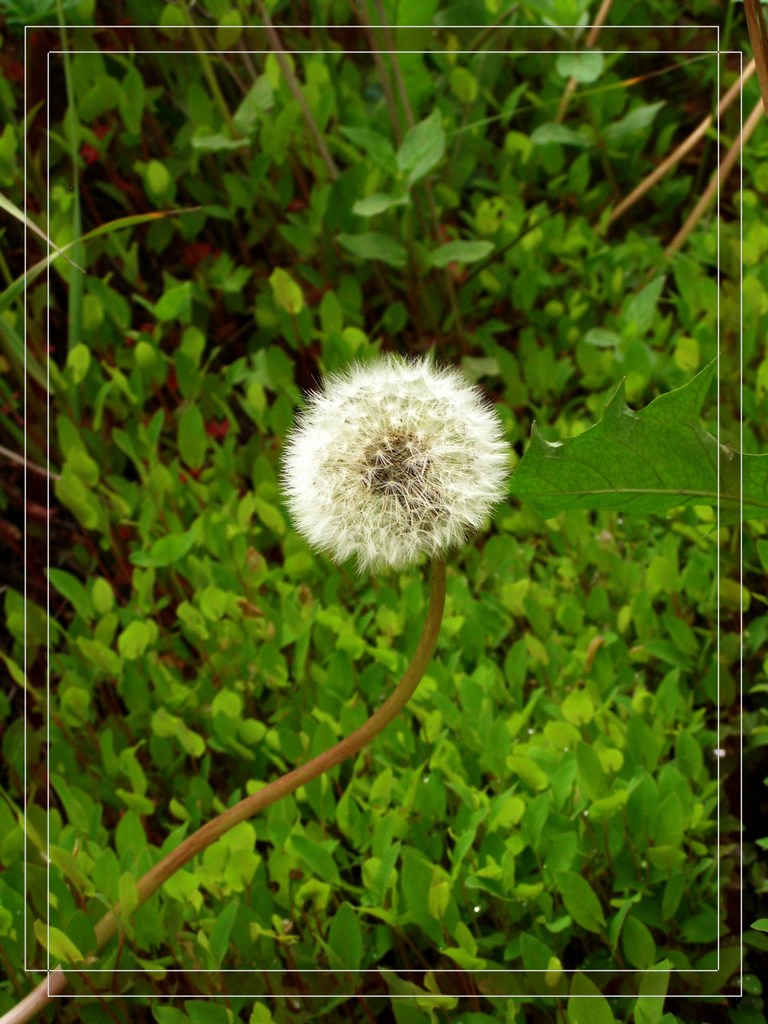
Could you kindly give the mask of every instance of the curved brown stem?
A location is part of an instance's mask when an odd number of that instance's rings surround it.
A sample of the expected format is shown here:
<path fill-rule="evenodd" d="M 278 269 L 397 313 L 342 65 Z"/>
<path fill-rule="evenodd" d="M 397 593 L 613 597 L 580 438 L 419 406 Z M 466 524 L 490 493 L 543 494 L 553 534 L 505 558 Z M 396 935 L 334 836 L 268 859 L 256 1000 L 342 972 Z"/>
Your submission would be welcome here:
<path fill-rule="evenodd" d="M 160 861 L 137 882 L 138 907 L 144 904 L 175 872 L 228 831 L 357 753 L 398 715 L 415 691 L 424 674 L 434 651 L 442 619 L 445 599 L 446 579 L 444 562 L 436 559 L 432 564 L 431 596 L 423 628 L 415 653 L 395 690 L 378 710 L 357 730 L 328 750 L 269 784 L 205 824 Z M 23 1024 L 42 1010 L 54 995 L 60 994 L 66 984 L 66 975 L 58 966 L 50 977 L 50 993 L 48 978 L 0 1019 L 0 1024 Z M 95 926 L 98 952 L 117 932 L 120 925 L 120 906 L 118 902 Z"/>

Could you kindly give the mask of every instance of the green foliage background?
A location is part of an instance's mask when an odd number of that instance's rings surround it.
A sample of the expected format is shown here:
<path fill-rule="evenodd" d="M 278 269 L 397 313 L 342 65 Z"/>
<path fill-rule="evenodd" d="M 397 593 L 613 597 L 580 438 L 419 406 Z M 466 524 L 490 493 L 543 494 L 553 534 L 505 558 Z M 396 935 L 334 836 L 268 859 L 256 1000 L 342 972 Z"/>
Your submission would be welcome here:
<path fill-rule="evenodd" d="M 614 225 L 609 211 L 700 122 L 739 73 L 738 59 L 680 51 L 713 49 L 713 35 L 694 25 L 721 24 L 723 51 L 747 48 L 738 5 L 690 4 L 683 32 L 609 27 L 679 23 L 680 11 L 661 0 L 613 5 L 596 54 L 583 53 L 584 33 L 550 26 L 593 22 L 597 7 L 586 0 L 444 6 L 432 0 L 373 8 L 340 0 L 268 8 L 289 57 L 270 53 L 260 5 L 209 1 L 205 8 L 124 1 L 121 27 L 33 31 L 28 49 L 27 212 L 67 254 L 29 284 L 27 299 L 27 630 L 20 563 L 21 469 L 8 462 L 2 501 L 10 563 L 3 595 L 8 685 L 0 696 L 5 786 L 0 804 L 1 1012 L 29 988 L 21 963 L 74 962 L 72 991 L 99 997 L 57 1004 L 55 1020 L 253 1021 L 556 1022 L 764 1021 L 765 932 L 751 928 L 766 881 L 757 818 L 747 822 L 743 870 L 739 858 L 739 714 L 744 713 L 747 773 L 764 770 L 766 525 L 758 519 L 741 536 L 737 523 L 718 528 L 712 508 L 682 504 L 663 517 L 580 509 L 544 518 L 533 502 L 509 500 L 486 533 L 449 561 L 446 615 L 435 658 L 408 711 L 358 757 L 224 837 L 135 912 L 135 880 L 199 824 L 359 726 L 401 673 L 418 638 L 426 591 L 420 571 L 367 579 L 314 555 L 286 520 L 277 479 L 280 446 L 306 391 L 327 371 L 385 351 L 428 352 L 462 367 L 496 404 L 518 461 L 534 424 L 546 441 L 574 438 L 600 418 L 622 378 L 634 409 L 685 383 L 720 352 L 720 375 L 703 410 L 707 428 L 731 445 L 751 453 L 766 450 L 768 134 L 761 125 L 743 159 L 743 191 L 729 178 L 721 192 L 721 218 L 706 214 L 677 255 L 664 254 L 720 159 L 715 131 Z M 3 226 L 0 416 L 8 450 L 20 452 L 24 305 L 13 280 L 22 269 L 23 227 L 9 219 Z M 0 99 L 8 118 L 0 140 L 0 188 L 23 206 L 22 3 L 6 0 Z M 80 960 L 94 943 L 93 923 L 118 898 L 126 909 L 124 935 L 94 965 Z M 71 25 L 113 20 L 87 2 L 50 7 Z M 80 50 L 52 61 L 50 105 L 45 105 L 45 55 L 51 49 Z M 50 399 L 51 511 L 46 511 L 46 411 Z M 737 105 L 722 117 L 723 144 L 739 133 Z M 22 809 L 27 782 L 28 865 L 24 892 Z M 136 220 L 79 242 L 81 235 L 127 216 Z M 562 119 L 557 115 L 571 75 L 577 85 Z M 755 79 L 745 86 L 745 111 L 759 99 Z M 47 253 L 29 233 L 29 265 Z"/>

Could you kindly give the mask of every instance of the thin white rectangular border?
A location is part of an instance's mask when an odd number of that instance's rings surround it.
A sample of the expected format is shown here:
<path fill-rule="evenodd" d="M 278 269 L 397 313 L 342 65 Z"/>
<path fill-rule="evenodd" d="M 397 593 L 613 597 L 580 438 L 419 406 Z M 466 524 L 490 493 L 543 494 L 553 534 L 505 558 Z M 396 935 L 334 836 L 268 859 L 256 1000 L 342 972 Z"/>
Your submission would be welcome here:
<path fill-rule="evenodd" d="M 631 51 L 635 53 L 652 54 L 713 54 L 717 59 L 717 93 L 720 94 L 720 58 L 727 53 L 738 53 L 740 60 L 740 75 L 743 70 L 743 51 L 720 51 L 720 26 L 637 26 L 611 25 L 604 28 L 609 29 L 633 28 L 638 29 L 650 28 L 677 29 L 715 29 L 717 38 L 717 50 L 677 50 Z M 716 203 L 717 231 L 716 237 L 718 293 L 717 302 L 717 368 L 718 372 L 717 431 L 718 445 L 720 438 L 720 413 L 719 402 L 720 380 L 720 224 L 720 161 L 718 168 Z M 25 78 L 24 83 L 24 113 L 26 118 L 27 108 L 27 29 L 56 28 L 89 28 L 96 29 L 113 27 L 132 31 L 137 28 L 157 28 L 162 26 L 145 25 L 117 26 L 29 26 L 25 25 L 24 34 Z M 26 774 L 27 762 L 27 737 L 25 728 L 24 739 L 24 815 L 25 821 L 24 844 L 24 876 L 25 894 L 28 890 L 27 879 L 27 832 L 26 828 L 27 794 Z M 740 531 L 739 536 L 740 580 L 743 584 L 743 478 L 740 476 Z M 183 54 L 216 53 L 221 54 L 233 52 L 226 50 L 182 51 L 178 50 L 168 51 L 155 50 L 123 51 L 116 50 L 109 52 L 134 54 L 138 52 L 150 54 L 169 53 Z M 47 467 L 50 471 L 49 459 L 50 445 L 50 358 L 47 358 L 47 381 L 48 385 L 46 437 L 48 446 L 46 454 Z M 588 29 L 590 25 L 576 26 L 547 25 L 543 26 L 516 25 L 506 27 L 508 31 L 515 29 L 545 29 L 550 31 L 561 28 Z M 740 385 L 743 380 L 743 291 L 742 287 L 739 302 L 740 320 Z M 584 50 L 559 50 L 519 51 L 518 50 L 487 50 L 482 52 L 508 55 L 535 52 L 580 53 Z M 504 973 L 547 973 L 543 971 L 528 971 L 524 968 L 502 968 L 498 969 L 479 969 L 476 974 Z M 24 334 L 24 418 L 26 423 L 27 405 L 26 366 L 27 324 L 25 315 Z M 718 846 L 720 842 L 720 765 L 718 756 L 717 765 L 718 798 L 717 821 Z M 743 719 L 740 719 L 740 781 L 743 785 Z M 46 606 L 47 618 L 47 643 L 50 650 L 50 586 L 48 586 Z M 47 845 L 50 846 L 50 782 L 47 791 L 47 826 L 46 833 Z M 743 889 L 740 899 L 740 949 L 743 960 Z M 24 192 L 25 216 L 27 212 L 27 154 L 25 146 L 24 159 Z M 197 968 L 193 973 L 241 973 L 243 969 L 220 969 L 213 971 Z M 398 53 L 424 53 L 424 50 L 398 50 L 394 51 L 382 50 L 360 50 L 354 52 L 365 53 L 381 52 Z M 551 997 L 552 993 L 543 993 L 539 995 L 512 996 L 496 995 L 492 998 L 517 998 L 521 999 Z M 24 925 L 24 946 L 25 972 L 29 971 L 27 960 L 27 915 L 25 912 Z M 286 52 L 305 54 L 324 53 L 342 55 L 344 51 L 303 50 Z M 720 938 L 718 934 L 717 942 L 718 964 L 716 968 L 697 971 L 695 973 L 716 973 L 720 968 Z M 47 138 L 47 152 L 49 157 L 50 129 L 50 101 L 48 101 L 46 118 Z M 743 636 L 740 640 L 740 690 L 743 691 Z M 740 242 L 743 246 L 743 196 L 740 196 Z M 116 969 L 112 972 L 94 968 L 94 973 L 137 973 L 132 969 Z M 740 94 L 740 137 L 743 137 L 743 89 Z M 26 473 L 26 431 L 24 441 L 25 468 L 24 473 L 24 496 L 26 509 L 27 484 Z M 50 664 L 46 665 L 48 708 L 50 707 Z M 50 566 L 50 528 L 46 535 L 46 551 L 47 565 Z M 718 598 L 718 618 L 719 611 L 720 569 L 718 557 L 716 574 Z M 743 879 L 743 838 L 740 837 L 740 874 Z M 654 973 L 653 969 L 647 970 L 629 969 L 624 971 L 610 973 Z M 402 25 L 391 27 L 395 29 L 412 28 L 435 28 L 435 26 Z M 441 30 L 451 28 L 472 28 L 487 27 L 467 25 L 455 26 L 436 26 Z M 718 905 L 720 898 L 720 864 L 717 860 L 717 881 Z M 467 973 L 462 969 L 442 969 L 433 973 Z M 740 153 L 740 182 L 743 190 L 743 149 Z M 743 452 L 743 410 L 740 425 L 740 444 Z M 322 26 L 316 25 L 311 27 L 351 28 L 359 31 L 359 26 Z M 50 300 L 47 305 L 46 317 L 48 332 L 50 328 Z M 50 747 L 50 717 L 47 713 L 47 743 Z M 47 64 L 50 69 L 50 55 L 65 52 L 58 50 L 47 51 Z M 50 509 L 50 472 L 47 479 L 47 501 Z M 238 51 L 252 53 L 271 53 L 271 49 Z M 743 821 L 743 791 L 740 790 L 740 816 Z M 47 869 L 48 890 L 50 893 L 50 858 L 48 858 Z M 720 136 L 720 116 L 718 110 L 717 121 L 718 151 Z M 606 969 L 582 971 L 578 973 L 606 973 Z M 50 223 L 50 188 L 47 200 L 48 223 Z M 717 512 L 718 535 L 720 528 L 720 504 L 718 501 Z M 717 693 L 720 694 L 720 674 L 718 657 Z M 378 973 L 377 969 L 368 969 L 350 973 Z M 27 716 L 27 693 L 25 688 L 24 697 L 25 720 Z M 26 564 L 27 547 L 25 530 L 23 551 Z M 50 262 L 47 268 L 48 293 L 50 291 Z M 743 281 L 743 261 L 740 261 L 740 285 Z M 24 670 L 26 675 L 27 663 L 25 642 L 24 647 Z M 720 654 L 720 633 L 718 627 L 717 640 L 717 650 Z M 46 96 L 50 91 L 50 79 L 49 74 L 46 83 Z M 25 231 L 25 272 L 28 265 Z M 67 50 L 68 53 L 89 53 L 94 51 Z M 170 998 L 201 998 L 201 996 L 171 996 Z M 719 753 L 720 733 L 720 724 L 718 719 L 717 733 Z M 695 996 L 682 995 L 665 998 L 695 998 Z M 282 998 L 280 997 L 242 996 L 242 998 Z M 595 51 L 602 53 L 625 53 L 628 51 Z M 312 973 L 329 973 L 322 969 L 311 969 Z M 24 595 L 26 603 L 27 586 L 25 573 L 24 584 Z M 717 473 L 719 494 L 720 468 L 718 460 Z M 740 975 L 740 988 L 739 996 L 743 995 L 743 983 Z M 48 972 L 50 976 L 50 951 L 47 955 Z M 122 998 L 148 998 L 146 994 Z M 612 996 L 609 998 L 638 998 L 635 996 Z M 284 25 L 279 28 L 305 27 L 297 25 Z M 715 993 L 722 998 L 729 998 L 733 995 Z M 47 925 L 50 929 L 50 901 L 48 907 L 49 912 Z M 27 292 L 25 279 L 24 289 L 25 309 Z M 50 172 L 50 159 L 45 170 Z M 740 466 L 743 467 L 743 456 L 740 456 Z M 26 605 L 24 612 L 26 636 Z M 169 969 L 164 973 L 174 973 L 174 969 Z M 668 973 L 680 973 L 678 968 Z M 308 998 L 328 998 L 323 995 Z M 739 620 L 743 623 L 743 611 Z M 332 973 L 348 973 L 340 970 Z M 475 52 L 458 50 L 457 52 Z"/>

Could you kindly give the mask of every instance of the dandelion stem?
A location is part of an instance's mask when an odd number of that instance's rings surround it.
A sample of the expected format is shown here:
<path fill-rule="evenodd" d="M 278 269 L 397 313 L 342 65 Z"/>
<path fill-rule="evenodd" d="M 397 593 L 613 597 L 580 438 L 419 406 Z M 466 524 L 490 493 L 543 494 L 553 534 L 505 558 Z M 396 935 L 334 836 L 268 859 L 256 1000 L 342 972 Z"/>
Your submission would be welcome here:
<path fill-rule="evenodd" d="M 179 869 L 236 825 L 250 818 L 357 753 L 389 724 L 403 709 L 421 681 L 434 651 L 443 615 L 446 586 L 445 563 L 436 558 L 431 564 L 431 595 L 421 635 L 415 652 L 398 685 L 381 707 L 358 729 L 322 754 L 279 778 L 209 821 L 167 855 L 137 882 L 138 909 Z M 50 996 L 47 977 L 23 1000 L 0 1019 L 0 1024 L 23 1024 L 45 1008 L 52 997 L 62 991 L 66 984 L 66 978 L 62 969 L 58 966 L 52 974 Z M 97 952 L 101 950 L 120 928 L 120 906 L 118 902 L 95 926 Z"/>

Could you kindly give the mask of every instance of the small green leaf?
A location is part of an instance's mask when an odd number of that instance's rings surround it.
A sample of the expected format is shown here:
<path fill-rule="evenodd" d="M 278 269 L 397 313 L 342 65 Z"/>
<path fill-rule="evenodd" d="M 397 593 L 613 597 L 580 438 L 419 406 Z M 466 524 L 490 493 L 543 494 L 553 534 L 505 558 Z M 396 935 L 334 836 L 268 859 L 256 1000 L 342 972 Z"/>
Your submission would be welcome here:
<path fill-rule="evenodd" d="M 605 920 L 602 907 L 598 898 L 588 881 L 580 875 L 569 871 L 558 871 L 555 875 L 556 885 L 562 897 L 567 911 L 578 924 L 590 931 L 601 933 L 605 924 Z"/>
<path fill-rule="evenodd" d="M 622 946 L 627 959 L 635 969 L 647 969 L 653 965 L 656 955 L 656 947 L 653 937 L 647 927 L 635 917 L 630 915 L 625 919 L 622 931 Z"/>
<path fill-rule="evenodd" d="M 63 932 L 59 929 L 54 927 L 47 927 L 44 921 L 37 919 L 34 923 L 34 934 L 41 946 L 49 951 L 54 961 L 61 961 L 65 963 L 75 963 L 83 960 L 84 956 L 72 940 Z"/>
<path fill-rule="evenodd" d="M 365 198 L 357 201 L 353 205 L 353 213 L 359 216 L 368 217 L 374 216 L 391 208 L 396 206 L 407 205 L 411 202 L 408 195 L 394 196 L 381 193 L 375 193 Z"/>
<path fill-rule="evenodd" d="M 643 138 L 646 130 L 650 127 L 657 114 L 664 105 L 664 100 L 653 104 L 637 106 L 619 121 L 607 126 L 603 132 L 603 138 L 606 143 L 617 144 L 632 140 L 633 136 Z"/>
<path fill-rule="evenodd" d="M 91 356 L 89 348 L 85 345 L 81 343 L 74 346 L 68 354 L 66 364 L 68 370 L 72 381 L 75 385 L 82 383 L 90 366 Z"/>
<path fill-rule="evenodd" d="M 585 343 L 597 348 L 615 348 L 622 340 L 620 335 L 612 331 L 600 328 L 592 328 L 585 333 L 583 340 Z"/>
<path fill-rule="evenodd" d="M 642 336 L 648 332 L 653 325 L 657 310 L 658 303 L 666 282 L 666 276 L 662 275 L 654 279 L 637 293 L 628 299 L 622 313 L 622 318 L 624 322 L 633 326 L 638 335 Z"/>
<path fill-rule="evenodd" d="M 664 1010 L 664 1004 L 670 976 L 669 967 L 671 963 L 667 960 L 663 960 L 641 976 L 639 987 L 639 997 L 635 1005 L 634 1014 L 635 1024 L 660 1024 Z"/>
<path fill-rule="evenodd" d="M 274 533 L 279 536 L 283 536 L 286 531 L 286 524 L 284 518 L 278 508 L 260 497 L 255 496 L 253 504 L 255 512 L 263 524 Z"/>
<path fill-rule="evenodd" d="M 204 131 L 199 134 L 192 135 L 191 144 L 193 149 L 204 152 L 215 152 L 239 149 L 250 145 L 249 139 L 241 139 L 235 140 L 221 133 L 211 133 Z"/>
<path fill-rule="evenodd" d="M 87 660 L 102 674 L 113 677 L 119 674 L 121 667 L 121 661 L 117 653 L 98 640 L 86 637 L 78 637 L 76 641 L 77 645 Z"/>
<path fill-rule="evenodd" d="M 94 609 L 97 615 L 102 616 L 106 615 L 114 607 L 114 593 L 110 584 L 107 580 L 101 577 L 97 577 L 93 583 L 91 591 L 91 598 Z"/>
<path fill-rule="evenodd" d="M 582 53 L 565 53 L 558 55 L 555 65 L 558 74 L 565 78 L 573 78 L 578 82 L 585 84 L 593 82 L 602 74 L 604 63 L 603 53 L 586 51 Z"/>
<path fill-rule="evenodd" d="M 352 234 L 343 233 L 338 236 L 339 243 L 354 255 L 367 260 L 378 260 L 395 267 L 403 267 L 407 262 L 407 252 L 405 248 L 388 235 L 376 232 L 364 232 L 366 233 Z"/>
<path fill-rule="evenodd" d="M 272 273 L 268 279 L 277 305 L 291 315 L 297 315 L 304 307 L 304 296 L 301 288 L 293 279 L 287 271 L 278 267 Z"/>
<path fill-rule="evenodd" d="M 461 264 L 467 264 L 479 261 L 486 258 L 496 248 L 492 242 L 479 240 L 481 241 L 455 241 L 444 244 L 429 254 L 429 264 L 434 267 L 443 268 L 454 262 Z"/>
<path fill-rule="evenodd" d="M 163 537 L 154 542 L 149 552 L 137 551 L 132 553 L 131 560 L 135 565 L 157 567 L 169 565 L 181 560 L 193 546 L 193 536 L 189 532 L 182 534 L 174 534 Z"/>
<path fill-rule="evenodd" d="M 152 160 L 148 163 L 145 173 L 145 181 L 148 193 L 151 198 L 158 201 L 167 198 L 171 190 L 172 181 L 170 173 L 164 164 L 157 160 Z"/>
<path fill-rule="evenodd" d="M 118 885 L 118 891 L 121 916 L 128 921 L 138 906 L 139 900 L 139 896 L 136 882 L 133 876 L 128 872 L 124 872 L 120 877 Z"/>
<path fill-rule="evenodd" d="M 614 1018 L 608 1002 L 591 980 L 583 974 L 576 972 L 573 977 L 567 1007 L 567 1016 L 569 1024 L 614 1024 Z"/>
<path fill-rule="evenodd" d="M 189 320 L 191 312 L 192 286 L 191 282 L 185 282 L 168 289 L 159 300 L 155 306 L 155 316 L 162 321 L 168 321 L 176 319 L 185 322 Z"/>
<path fill-rule="evenodd" d="M 210 950 L 219 966 L 222 962 L 228 947 L 231 933 L 236 919 L 239 907 L 238 903 L 233 900 L 227 904 L 216 920 L 209 937 Z"/>
<path fill-rule="evenodd" d="M 465 67 L 458 65 L 451 68 L 450 79 L 450 85 L 453 93 L 461 104 L 472 104 L 478 96 L 478 82 L 474 75 Z"/>
<path fill-rule="evenodd" d="M 153 643 L 157 635 L 157 626 L 152 622 L 139 620 L 135 620 L 122 632 L 118 639 L 117 645 L 120 655 L 128 661 L 135 660 L 145 653 L 148 646 Z"/>
<path fill-rule="evenodd" d="M 192 469 L 198 469 L 202 466 L 205 456 L 207 445 L 207 437 L 201 411 L 197 405 L 189 405 L 181 414 L 178 425 L 178 441 L 179 453 L 186 464 Z"/>
<path fill-rule="evenodd" d="M 564 125 L 553 123 L 538 126 L 530 136 L 531 143 L 536 146 L 554 143 L 584 148 L 591 146 L 591 142 L 588 137 Z"/>
<path fill-rule="evenodd" d="M 362 960 L 363 944 L 362 935 L 358 916 L 349 903 L 345 901 L 340 906 L 331 922 L 328 934 L 328 944 L 338 959 L 338 967 L 343 970 L 354 971 L 358 969 Z"/>
<path fill-rule="evenodd" d="M 63 570 L 52 568 L 48 570 L 49 581 L 56 590 L 65 597 L 79 615 L 85 622 L 89 622 L 93 619 L 94 613 L 91 599 L 85 586 L 73 575 Z"/>
<path fill-rule="evenodd" d="M 145 91 L 142 76 L 135 67 L 131 66 L 122 81 L 119 93 L 118 107 L 126 128 L 130 134 L 140 135 L 145 99 Z"/>
<path fill-rule="evenodd" d="M 396 154 L 397 166 L 401 173 L 407 174 L 408 184 L 411 185 L 426 175 L 441 159 L 445 150 L 445 134 L 439 109 L 435 108 L 429 116 L 409 130 Z"/>
<path fill-rule="evenodd" d="M 608 795 L 608 786 L 604 770 L 595 749 L 586 743 L 578 742 L 576 750 L 576 758 L 579 783 L 584 791 L 591 800 L 600 800 Z"/>

